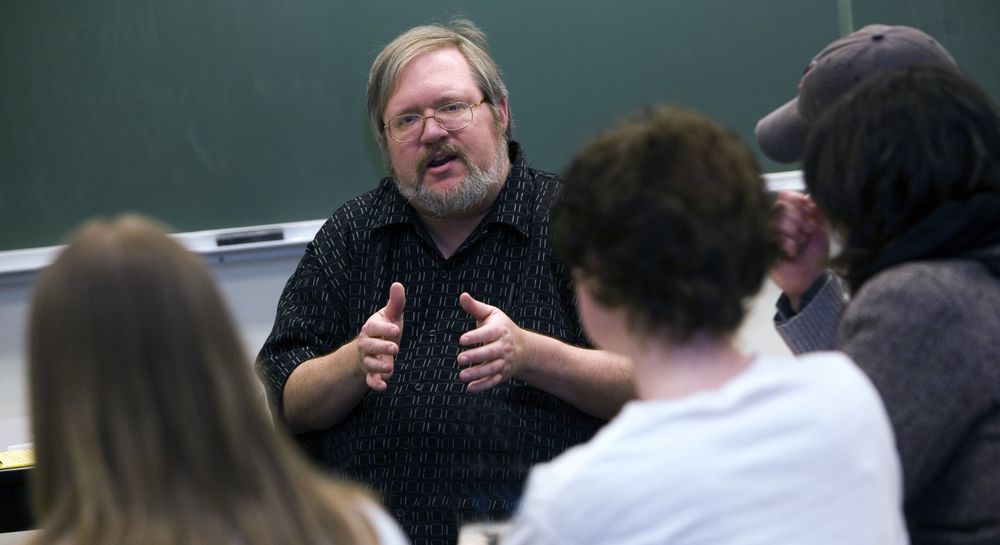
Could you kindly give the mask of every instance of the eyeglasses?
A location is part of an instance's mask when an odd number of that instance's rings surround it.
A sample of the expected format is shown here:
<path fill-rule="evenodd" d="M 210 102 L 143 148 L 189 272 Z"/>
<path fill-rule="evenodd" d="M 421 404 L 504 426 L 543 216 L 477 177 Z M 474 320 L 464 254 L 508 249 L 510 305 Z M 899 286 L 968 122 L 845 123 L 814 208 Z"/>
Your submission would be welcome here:
<path fill-rule="evenodd" d="M 423 131 L 425 121 L 432 117 L 442 129 L 451 132 L 463 129 L 472 124 L 474 117 L 473 109 L 485 102 L 484 100 L 472 105 L 461 102 L 452 102 L 437 108 L 431 116 L 422 116 L 418 114 L 404 114 L 392 118 L 382 127 L 387 131 L 390 138 L 399 143 L 405 143 L 413 141 L 419 138 Z"/>

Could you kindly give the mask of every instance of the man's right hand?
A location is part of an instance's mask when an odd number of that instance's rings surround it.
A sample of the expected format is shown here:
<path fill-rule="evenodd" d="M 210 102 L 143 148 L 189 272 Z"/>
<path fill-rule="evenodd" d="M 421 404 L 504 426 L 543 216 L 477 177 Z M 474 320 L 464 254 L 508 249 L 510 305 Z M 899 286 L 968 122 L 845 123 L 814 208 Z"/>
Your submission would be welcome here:
<path fill-rule="evenodd" d="M 390 286 L 388 302 L 384 307 L 372 315 L 363 326 L 357 340 L 358 360 L 360 371 L 364 373 L 367 386 L 375 391 L 384 391 L 387 387 L 387 380 L 393 375 L 394 359 L 398 352 L 403 329 L 403 311 L 405 304 L 405 290 L 401 283 L 395 282 Z"/>
<path fill-rule="evenodd" d="M 813 201 L 805 194 L 795 191 L 780 191 L 775 202 L 775 226 L 782 257 L 770 271 L 770 278 L 786 295 L 793 310 L 799 311 L 802 296 L 825 271 L 829 252 L 829 230 L 828 223 Z"/>

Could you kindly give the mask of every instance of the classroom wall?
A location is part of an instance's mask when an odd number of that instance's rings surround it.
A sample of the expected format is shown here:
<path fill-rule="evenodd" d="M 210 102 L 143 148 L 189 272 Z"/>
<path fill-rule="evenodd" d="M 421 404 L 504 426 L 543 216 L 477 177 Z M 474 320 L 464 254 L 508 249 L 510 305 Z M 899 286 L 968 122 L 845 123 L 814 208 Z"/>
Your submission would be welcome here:
<path fill-rule="evenodd" d="M 6 326 L 0 329 L 0 449 L 31 441 L 26 427 L 27 403 L 25 359 L 25 337 L 31 295 L 36 272 L 0 280 L 0 322 Z M 285 282 L 298 262 L 298 254 L 283 257 L 254 259 L 235 262 L 220 262 L 217 258 L 208 261 L 229 305 L 244 340 L 249 357 L 256 354 L 270 330 L 274 316 L 278 297 Z"/>

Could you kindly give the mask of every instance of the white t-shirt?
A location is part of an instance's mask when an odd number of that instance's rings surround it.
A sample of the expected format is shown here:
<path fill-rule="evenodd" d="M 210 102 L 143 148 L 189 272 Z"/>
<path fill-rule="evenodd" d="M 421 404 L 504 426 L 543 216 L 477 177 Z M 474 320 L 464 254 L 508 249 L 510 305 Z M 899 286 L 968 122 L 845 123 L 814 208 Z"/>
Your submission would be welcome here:
<path fill-rule="evenodd" d="M 814 545 L 894 545 L 908 543 L 902 511 L 901 475 L 890 424 L 876 390 L 850 360 L 838 353 L 816 353 L 800 357 L 758 357 L 748 368 L 719 388 L 672 400 L 632 401 L 591 440 L 532 470 L 521 506 L 503 545 L 527 544 Z"/>

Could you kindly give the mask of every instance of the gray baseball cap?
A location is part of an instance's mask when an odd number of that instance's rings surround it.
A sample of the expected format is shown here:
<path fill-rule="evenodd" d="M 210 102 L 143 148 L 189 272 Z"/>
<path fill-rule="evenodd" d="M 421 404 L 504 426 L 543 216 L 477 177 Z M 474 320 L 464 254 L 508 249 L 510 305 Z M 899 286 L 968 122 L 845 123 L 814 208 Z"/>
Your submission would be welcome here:
<path fill-rule="evenodd" d="M 800 159 L 810 126 L 826 108 L 861 81 L 884 70 L 918 65 L 939 63 L 957 68 L 956 63 L 947 51 L 933 38 L 913 27 L 872 24 L 831 43 L 812 59 L 798 83 L 797 96 L 759 121 L 755 129 L 755 135 L 762 152 L 773 160 L 781 162 L 794 162 Z"/>

